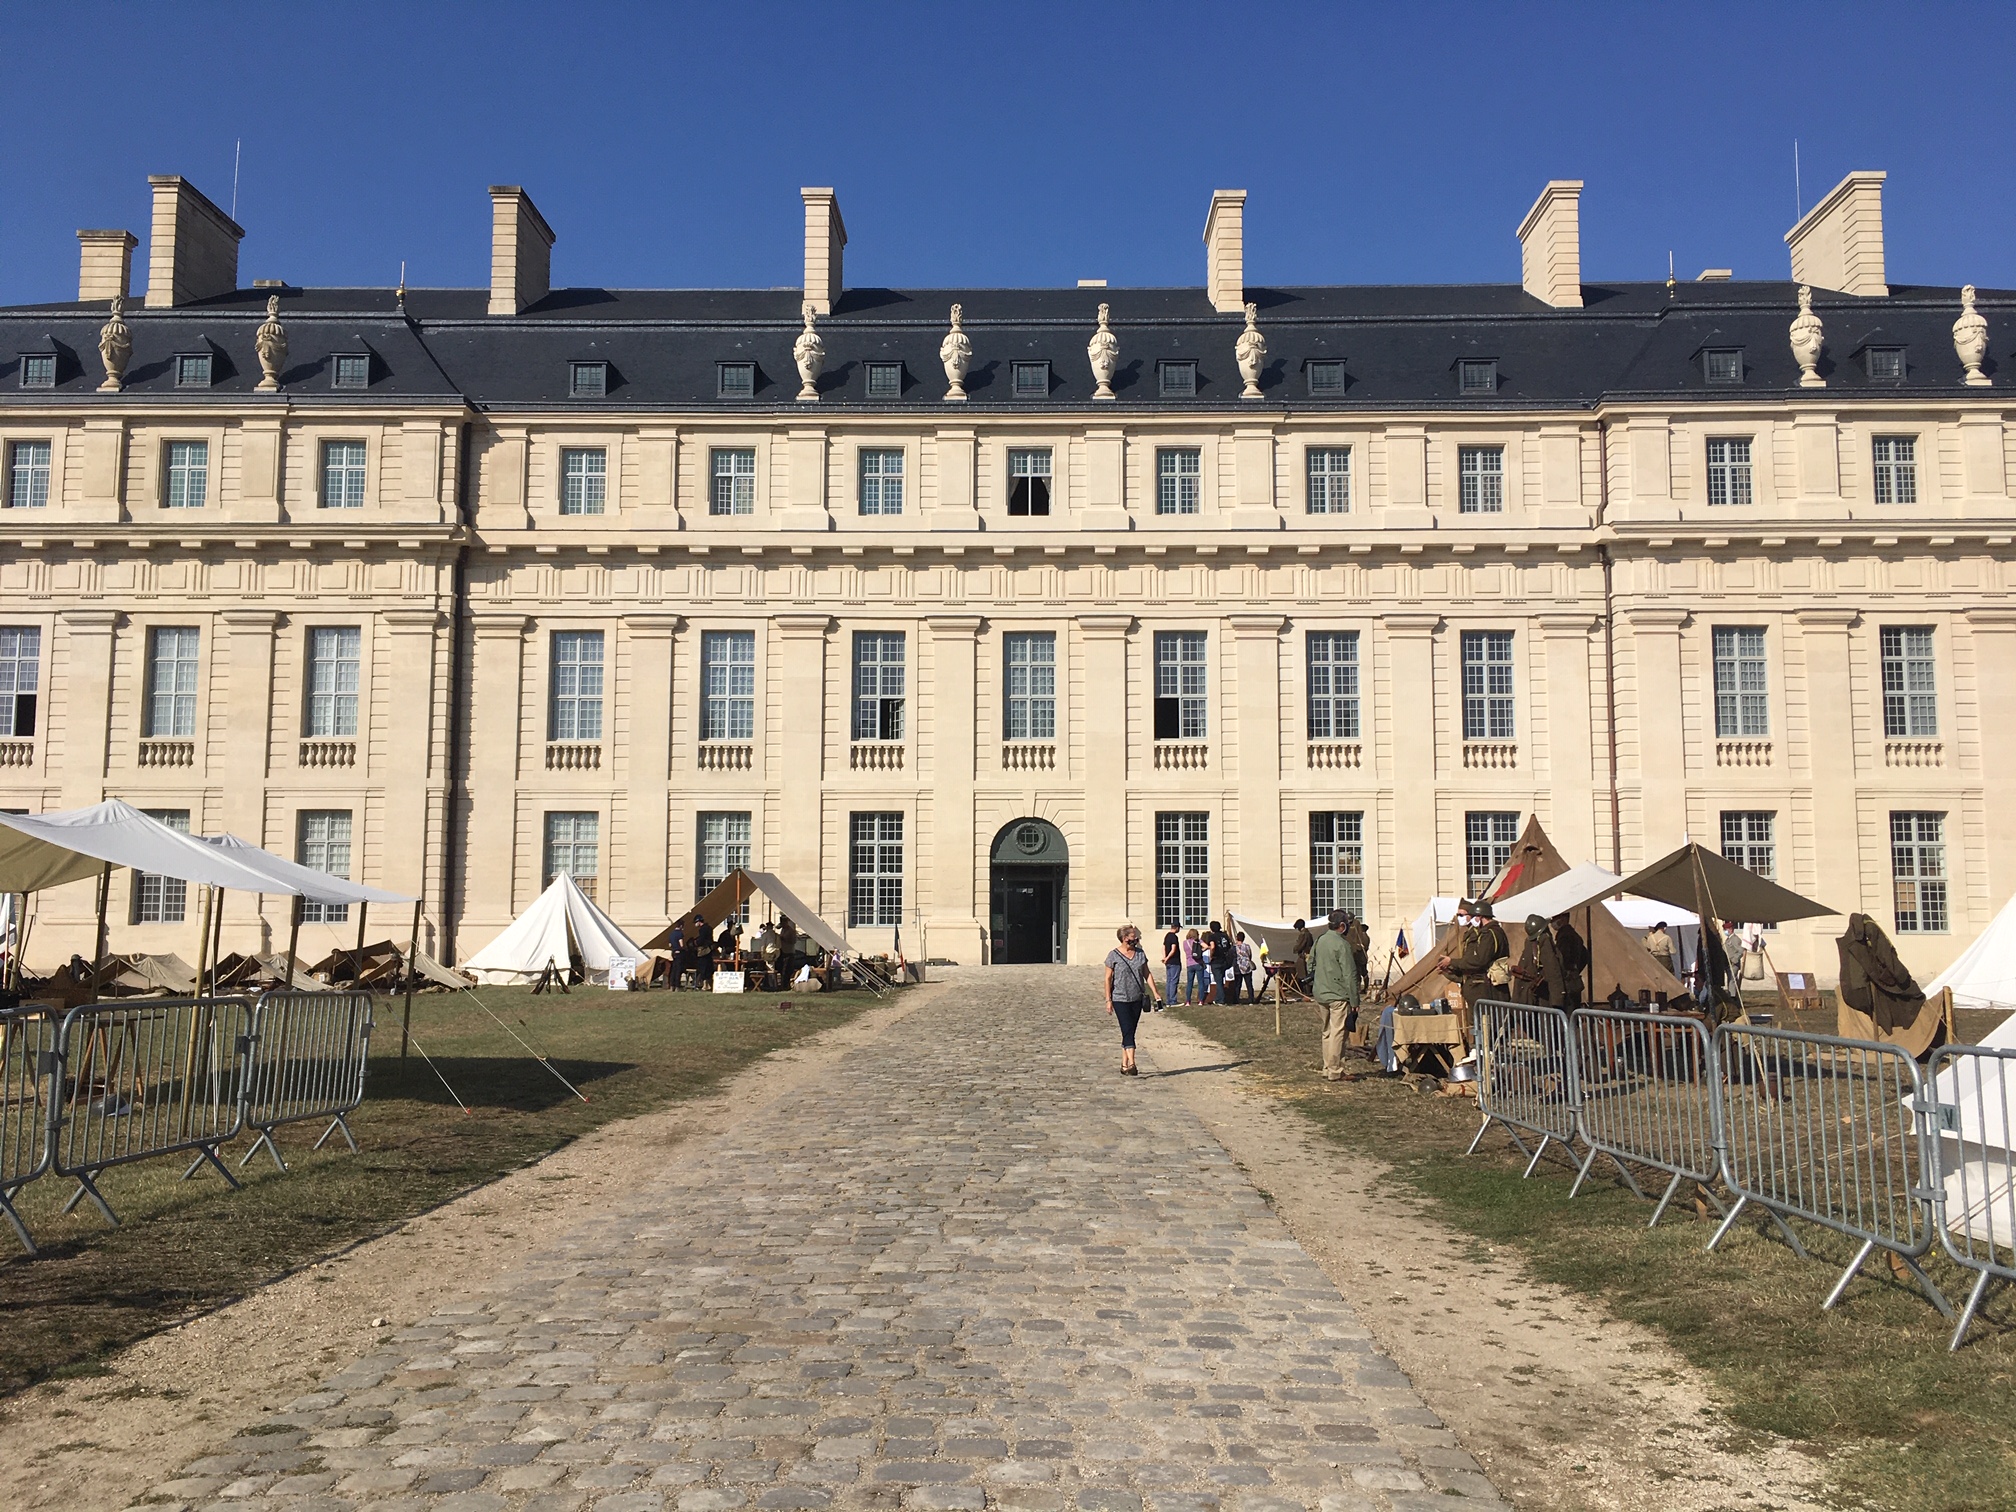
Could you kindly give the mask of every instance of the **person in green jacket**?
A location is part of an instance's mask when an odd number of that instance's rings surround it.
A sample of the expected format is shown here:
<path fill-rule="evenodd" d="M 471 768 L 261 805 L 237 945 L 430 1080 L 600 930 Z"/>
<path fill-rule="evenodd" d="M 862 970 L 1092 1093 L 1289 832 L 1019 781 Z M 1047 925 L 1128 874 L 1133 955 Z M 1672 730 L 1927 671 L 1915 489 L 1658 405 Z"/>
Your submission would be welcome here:
<path fill-rule="evenodd" d="M 1340 910 L 1329 914 L 1329 929 L 1315 940 L 1312 969 L 1314 996 L 1324 1015 L 1322 1042 L 1323 1076 L 1332 1082 L 1343 1079 L 1343 1055 L 1349 1015 L 1360 1003 L 1360 984 L 1355 955 L 1346 936 L 1346 915 Z"/>

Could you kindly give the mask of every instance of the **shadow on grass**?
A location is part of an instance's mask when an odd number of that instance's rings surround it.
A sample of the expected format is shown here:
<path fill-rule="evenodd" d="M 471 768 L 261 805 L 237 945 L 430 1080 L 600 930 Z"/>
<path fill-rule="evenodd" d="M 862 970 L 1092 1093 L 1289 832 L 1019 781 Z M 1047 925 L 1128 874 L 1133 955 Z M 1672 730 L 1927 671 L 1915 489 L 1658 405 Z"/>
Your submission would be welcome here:
<path fill-rule="evenodd" d="M 373 1058 L 369 1078 L 370 1096 L 375 1099 L 391 1099 L 454 1108 L 458 1099 L 472 1109 L 533 1113 L 580 1101 L 553 1073 L 592 1097 L 597 1084 L 639 1068 L 637 1062 L 553 1059 L 543 1063 L 530 1057 L 435 1056 L 431 1062 L 416 1055 L 406 1060 Z"/>

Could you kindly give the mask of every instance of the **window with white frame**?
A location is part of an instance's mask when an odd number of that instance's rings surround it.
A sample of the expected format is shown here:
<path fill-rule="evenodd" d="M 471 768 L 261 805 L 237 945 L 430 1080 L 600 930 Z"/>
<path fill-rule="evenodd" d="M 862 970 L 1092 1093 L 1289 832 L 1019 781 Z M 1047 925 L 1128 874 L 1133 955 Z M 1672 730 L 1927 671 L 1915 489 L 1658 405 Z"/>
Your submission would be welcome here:
<path fill-rule="evenodd" d="M 1306 454 L 1307 486 L 1307 513 L 1312 514 L 1348 514 L 1350 507 L 1350 451 L 1348 447 L 1331 448 L 1309 448 Z"/>
<path fill-rule="evenodd" d="M 607 453 L 605 448 L 565 448 L 560 453 L 561 475 L 560 514 L 581 516 L 600 515 L 605 512 L 607 477 Z"/>
<path fill-rule="evenodd" d="M 1210 922 L 1209 814 L 1200 812 L 1162 812 L 1156 815 L 1156 927 L 1198 927 Z"/>
<path fill-rule="evenodd" d="M 182 923 L 186 916 L 187 884 L 183 880 L 135 871 L 133 876 L 131 923 Z M 190 833 L 190 812 L 186 809 L 145 809 L 142 813 L 181 835 Z"/>
<path fill-rule="evenodd" d="M 1932 738 L 1938 735 L 1933 629 L 1929 627 L 1885 627 L 1880 630 L 1880 643 L 1885 732 L 1887 738 Z"/>
<path fill-rule="evenodd" d="M 40 627 L 0 627 L 0 734 L 17 738 L 32 737 L 36 732 L 39 695 Z"/>
<path fill-rule="evenodd" d="M 357 627 L 310 627 L 308 634 L 308 680 L 307 735 L 318 738 L 351 737 L 357 735 L 361 661 L 361 629 Z"/>
<path fill-rule="evenodd" d="M 1307 714 L 1307 737 L 1312 740 L 1356 740 L 1360 736 L 1358 635 L 1356 631 L 1309 632 L 1306 639 L 1308 703 Z"/>
<path fill-rule="evenodd" d="M 596 812 L 556 811 L 545 814 L 543 889 L 562 873 L 569 876 L 587 897 L 596 897 L 599 870 L 599 816 Z"/>
<path fill-rule="evenodd" d="M 1945 814 L 1936 812 L 1893 812 L 1890 817 L 1896 928 L 1898 933 L 1944 933 L 1949 929 L 1947 872 L 1943 834 Z"/>
<path fill-rule="evenodd" d="M 863 449 L 859 455 L 859 513 L 864 516 L 895 516 L 903 513 L 904 491 L 904 452 L 899 449 Z"/>
<path fill-rule="evenodd" d="M 1775 813 L 1771 811 L 1722 811 L 1720 816 L 1721 854 L 1729 861 L 1767 879 L 1775 880 Z"/>
<path fill-rule="evenodd" d="M 366 485 L 366 446 L 362 440 L 328 440 L 321 443 L 321 505 L 328 509 L 358 509 L 364 506 Z"/>
<path fill-rule="evenodd" d="M 1052 451 L 1048 448 L 1018 448 L 1008 451 L 1009 498 L 1008 511 L 1009 516 L 1047 516 L 1050 512 L 1052 473 Z"/>
<path fill-rule="evenodd" d="M 1053 632 L 1006 633 L 1003 638 L 1005 672 L 1004 705 L 1004 737 L 1009 740 L 1050 740 L 1055 738 L 1055 708 L 1056 638 Z"/>
<path fill-rule="evenodd" d="M 752 815 L 748 812 L 704 812 L 698 815 L 698 846 L 699 866 L 696 881 L 696 899 L 706 898 L 732 871 L 749 867 L 752 860 Z"/>
<path fill-rule="evenodd" d="M 1511 740 L 1515 737 L 1513 631 L 1463 631 L 1460 638 L 1463 698 L 1463 738 L 1467 740 Z"/>
<path fill-rule="evenodd" d="M 602 737 L 604 674 L 604 636 L 602 631 L 562 631 L 552 634 L 552 665 L 548 740 L 559 741 L 599 741 Z"/>
<path fill-rule="evenodd" d="M 1155 677 L 1154 736 L 1156 740 L 1203 740 L 1208 734 L 1207 636 L 1205 632 L 1178 631 L 1154 633 Z"/>
<path fill-rule="evenodd" d="M 901 632 L 870 631 L 854 633 L 854 740 L 903 740 L 905 716 L 905 635 Z"/>
<path fill-rule="evenodd" d="M 754 631 L 712 631 L 703 633 L 701 640 L 702 702 L 701 737 L 703 741 L 750 741 L 753 737 L 755 638 Z"/>
<path fill-rule="evenodd" d="M 1157 450 L 1157 498 L 1156 511 L 1158 515 L 1194 515 L 1199 513 L 1201 453 L 1197 448 L 1162 448 Z"/>
<path fill-rule="evenodd" d="M 1716 735 L 1720 738 L 1765 737 L 1770 733 L 1765 629 L 1758 627 L 1715 627 L 1712 637 Z"/>
<path fill-rule="evenodd" d="M 1472 811 L 1465 814 L 1466 852 L 1466 891 L 1470 897 L 1483 896 L 1495 878 L 1509 863 L 1512 849 L 1517 840 L 1519 816 L 1517 812 Z"/>
<path fill-rule="evenodd" d="M 1711 506 L 1746 506 L 1753 503 L 1751 452 L 1751 439 L 1747 437 L 1715 437 L 1707 440 L 1708 502 Z"/>
<path fill-rule="evenodd" d="M 1496 446 L 1465 446 L 1458 449 L 1459 473 L 1459 513 L 1468 514 L 1503 512 L 1503 448 Z"/>
<path fill-rule="evenodd" d="M 144 736 L 151 738 L 191 737 L 195 732 L 196 703 L 200 633 L 196 627 L 153 627 L 148 632 Z"/>
<path fill-rule="evenodd" d="M 9 485 L 7 499 L 8 507 L 16 509 L 47 507 L 50 497 L 52 444 L 46 441 L 18 441 L 10 444 L 8 452 Z"/>
<path fill-rule="evenodd" d="M 849 926 L 884 926 L 901 924 L 903 905 L 903 867 L 904 815 L 898 811 L 850 814 Z"/>
<path fill-rule="evenodd" d="M 326 810 L 304 810 L 299 813 L 297 859 L 300 864 L 347 880 L 351 878 L 352 811 Z M 349 907 L 345 904 L 320 903 L 303 899 L 302 922 L 335 924 L 347 921 Z"/>
<path fill-rule="evenodd" d="M 1901 436 L 1879 437 L 1872 441 L 1873 460 L 1874 502 L 1881 504 L 1912 504 L 1917 502 L 1915 447 L 1915 437 Z"/>
<path fill-rule="evenodd" d="M 165 488 L 163 496 L 165 507 L 174 509 L 203 507 L 207 498 L 208 446 L 206 441 L 170 441 L 165 446 Z"/>
<path fill-rule="evenodd" d="M 750 515 L 754 513 L 755 485 L 755 450 L 748 448 L 713 448 L 709 452 L 711 483 L 708 512 L 714 516 Z"/>
<path fill-rule="evenodd" d="M 1363 848 L 1363 813 L 1355 812 L 1312 812 L 1310 816 L 1310 866 L 1311 870 L 1310 919 L 1320 919 L 1338 908 L 1356 917 L 1364 914 Z"/>

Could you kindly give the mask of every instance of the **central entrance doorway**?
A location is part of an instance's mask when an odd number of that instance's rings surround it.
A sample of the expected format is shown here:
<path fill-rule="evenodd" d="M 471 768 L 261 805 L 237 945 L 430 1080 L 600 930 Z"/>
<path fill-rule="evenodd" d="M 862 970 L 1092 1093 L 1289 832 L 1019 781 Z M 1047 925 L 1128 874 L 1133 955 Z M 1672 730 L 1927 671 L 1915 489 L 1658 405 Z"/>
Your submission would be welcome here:
<path fill-rule="evenodd" d="M 1068 913 L 1068 848 L 1061 832 L 1045 820 L 1026 818 L 1006 824 L 995 838 L 991 854 L 990 960 L 998 964 L 1054 963 L 1066 960 Z"/>

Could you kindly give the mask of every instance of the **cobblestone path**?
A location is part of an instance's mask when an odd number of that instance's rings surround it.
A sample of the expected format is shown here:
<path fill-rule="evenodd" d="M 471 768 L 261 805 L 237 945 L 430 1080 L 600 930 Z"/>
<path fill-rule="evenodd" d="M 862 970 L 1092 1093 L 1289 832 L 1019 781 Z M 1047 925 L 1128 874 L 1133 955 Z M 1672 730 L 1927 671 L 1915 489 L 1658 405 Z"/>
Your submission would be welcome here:
<path fill-rule="evenodd" d="M 672 1153 L 662 1176 L 500 1286 L 398 1333 L 268 1421 L 151 1493 L 193 1508 L 463 1512 L 720 1512 L 748 1508 L 1022 1509 L 1026 1512 L 1327 1512 L 1504 1505 L 1251 1184 L 1153 1069 L 1154 1018 L 1144 1024 L 1144 1077 L 1124 1080 L 1090 970 L 995 968 L 963 978 L 836 1065 L 816 1093 L 770 1107 Z"/>

